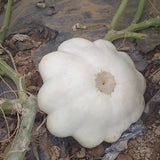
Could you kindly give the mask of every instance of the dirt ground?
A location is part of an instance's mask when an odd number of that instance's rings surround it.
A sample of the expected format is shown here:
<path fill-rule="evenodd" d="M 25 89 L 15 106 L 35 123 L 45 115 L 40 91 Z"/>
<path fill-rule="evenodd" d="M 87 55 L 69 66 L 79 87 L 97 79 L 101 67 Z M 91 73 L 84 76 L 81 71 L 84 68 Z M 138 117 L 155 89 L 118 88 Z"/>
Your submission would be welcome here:
<path fill-rule="evenodd" d="M 35 95 L 36 95 L 42 84 L 42 81 L 38 71 L 37 66 L 42 56 L 51 51 L 56 49 L 59 44 L 66 39 L 79 36 L 93 40 L 104 37 L 104 36 L 107 31 L 107 27 L 117 7 L 120 3 L 120 1 L 87 0 L 83 0 L 80 4 L 72 0 L 52 1 L 27 1 L 21 0 L 14 3 L 13 16 L 9 33 L 3 46 L 11 53 L 18 72 L 25 76 L 27 91 Z M 146 133 L 143 135 L 130 140 L 128 144 L 128 148 L 119 154 L 116 160 L 160 160 L 160 37 L 160 27 L 147 29 L 144 32 L 151 36 L 145 40 L 137 40 L 127 39 L 114 42 L 118 49 L 125 51 L 131 56 L 137 67 L 142 73 L 146 79 L 147 87 L 145 94 L 145 100 L 148 105 L 150 111 L 142 117 L 144 117 L 143 121 L 146 128 Z M 82 147 L 71 137 L 62 139 L 52 136 L 48 131 L 45 125 L 45 121 L 46 115 L 40 111 L 37 114 L 34 127 L 32 133 L 32 139 L 26 155 L 26 160 L 39 160 L 43 159 L 48 160 L 64 159 L 65 160 L 87 160 L 102 159 L 105 153 L 105 148 L 111 144 L 104 143 L 92 149 L 86 149 Z M 12 115 L 0 116 L 0 159 L 3 159 L 7 151 L 5 148 L 13 140 L 16 133 L 18 122 L 16 113 Z M 10 80 L 5 78 L 0 80 L 0 97 L 15 98 L 14 91 L 15 87 Z M 157 8 L 158 6 L 160 9 L 160 4 L 158 0 L 153 2 L 149 0 L 142 19 L 155 16 L 160 16 L 160 14 Z M 137 2 L 131 2 L 128 7 L 131 8 L 126 11 L 126 18 L 122 17 L 120 21 L 119 29 L 127 25 L 130 20 L 130 16 L 134 11 L 133 6 L 137 4 Z M 0 50 L 0 57 L 4 59 L 6 62 L 10 63 L 10 57 L 5 50 Z M 80 29 L 76 26 L 78 22 L 83 24 L 83 28 Z M 3 6 L 1 12 L 0 21 L 3 14 Z M 16 15 L 19 10 L 22 14 Z M 7 120 L 8 128 L 6 124 L 5 117 Z M 7 133 L 9 127 L 10 134 Z M 26 7 L 21 11 L 22 7 Z M 11 91 L 10 95 L 7 91 Z"/>

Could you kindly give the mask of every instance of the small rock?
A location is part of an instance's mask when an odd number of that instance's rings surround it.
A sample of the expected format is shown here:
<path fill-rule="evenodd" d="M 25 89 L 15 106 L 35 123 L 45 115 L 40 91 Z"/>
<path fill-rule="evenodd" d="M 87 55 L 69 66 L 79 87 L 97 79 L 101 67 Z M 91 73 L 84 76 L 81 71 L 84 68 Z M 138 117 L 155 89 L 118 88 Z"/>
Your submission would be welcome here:
<path fill-rule="evenodd" d="M 46 3 L 42 2 L 38 2 L 37 5 L 38 8 L 45 8 L 46 7 Z"/>
<path fill-rule="evenodd" d="M 84 25 L 79 23 L 77 23 L 72 27 L 73 31 L 78 31 L 76 30 L 81 29 L 82 30 L 88 28 Z"/>

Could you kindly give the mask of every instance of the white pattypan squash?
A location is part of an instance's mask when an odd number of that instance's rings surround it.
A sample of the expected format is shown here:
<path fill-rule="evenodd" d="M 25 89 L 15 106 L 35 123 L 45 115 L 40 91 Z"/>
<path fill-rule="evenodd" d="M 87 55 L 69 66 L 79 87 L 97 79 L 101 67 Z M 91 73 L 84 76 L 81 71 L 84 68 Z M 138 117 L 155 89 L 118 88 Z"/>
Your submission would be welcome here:
<path fill-rule="evenodd" d="M 144 109 L 144 98 L 143 96 L 146 86 L 145 80 L 141 73 L 137 71 L 133 62 L 129 56 L 126 53 L 117 51 L 113 44 L 111 42 L 104 40 L 97 40 L 93 42 L 80 38 L 73 38 L 62 43 L 56 52 L 50 53 L 43 57 L 39 65 L 39 70 L 44 83 L 38 94 L 38 103 L 41 110 L 48 114 L 47 121 L 47 127 L 52 134 L 59 137 L 73 136 L 81 145 L 88 148 L 95 147 L 103 141 L 110 142 L 114 142 L 118 140 L 122 133 L 124 131 L 133 123 L 139 119 Z"/>

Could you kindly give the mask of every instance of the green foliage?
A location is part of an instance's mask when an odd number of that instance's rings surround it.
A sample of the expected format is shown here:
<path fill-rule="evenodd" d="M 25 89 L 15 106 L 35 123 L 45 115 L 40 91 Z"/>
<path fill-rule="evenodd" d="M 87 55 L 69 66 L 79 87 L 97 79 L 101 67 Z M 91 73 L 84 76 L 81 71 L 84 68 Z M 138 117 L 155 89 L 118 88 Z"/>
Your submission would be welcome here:
<path fill-rule="evenodd" d="M 111 25 L 111 26 L 108 32 L 105 36 L 104 39 L 106 40 L 113 41 L 117 39 L 124 38 L 129 38 L 142 39 L 146 38 L 147 35 L 146 34 L 138 33 L 134 32 L 137 31 L 142 30 L 148 28 L 152 26 L 160 26 L 160 18 L 152 18 L 143 22 L 138 23 L 139 19 L 140 20 L 144 7 L 145 1 L 147 0 L 139 0 L 139 3 L 138 8 L 132 22 L 130 26 L 125 29 L 124 29 L 120 31 L 116 31 L 115 28 L 117 24 L 119 19 L 123 13 L 125 9 L 128 2 L 128 0 L 122 0 L 121 4 L 112 20 Z"/>

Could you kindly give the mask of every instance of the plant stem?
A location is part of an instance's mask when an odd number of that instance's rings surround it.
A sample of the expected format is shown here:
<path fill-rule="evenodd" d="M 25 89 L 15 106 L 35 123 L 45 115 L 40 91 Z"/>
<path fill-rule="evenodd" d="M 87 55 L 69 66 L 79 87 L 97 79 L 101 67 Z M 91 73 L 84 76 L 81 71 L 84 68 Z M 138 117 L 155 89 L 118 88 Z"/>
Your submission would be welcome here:
<path fill-rule="evenodd" d="M 147 20 L 143 22 L 136 24 L 132 24 L 127 28 L 123 30 L 119 31 L 112 30 L 108 31 L 109 32 L 105 35 L 104 39 L 106 40 L 113 41 L 120 38 L 127 38 L 125 37 L 131 38 L 142 39 L 146 37 L 146 35 L 141 33 L 135 33 L 135 31 L 143 30 L 144 29 L 154 26 L 160 26 L 160 18 L 154 18 Z"/>
<path fill-rule="evenodd" d="M 19 74 L 8 65 L 0 58 L 0 75 L 6 76 L 13 80 L 13 81 L 16 85 L 18 92 L 19 99 L 17 101 L 23 106 L 22 111 L 23 111 L 22 116 L 21 124 L 17 135 L 16 136 L 12 144 L 13 145 L 9 144 L 9 147 L 10 149 L 5 159 L 6 160 L 23 160 L 29 144 L 30 142 L 31 135 L 31 131 L 33 126 L 38 107 L 36 99 L 33 97 L 32 96 L 28 97 L 26 93 L 26 89 L 24 77 Z M 11 13 L 12 0 L 8 0 L 8 2 L 5 16 L 4 21 L 2 28 L 2 32 L 0 34 L 0 43 L 4 43 L 3 42 L 7 33 L 10 19 Z M 6 104 L 5 102 L 0 105 L 1 109 L 6 110 L 10 112 L 14 107 L 10 101 L 6 101 Z M 10 147 L 11 145 L 11 149 Z"/>
<path fill-rule="evenodd" d="M 8 0 L 7 7 L 5 15 L 3 24 L 1 30 L 2 28 L 2 32 L 0 34 L 0 43 L 3 43 L 7 33 L 9 25 L 11 14 L 12 0 Z"/>
<path fill-rule="evenodd" d="M 30 142 L 31 132 L 34 122 L 38 107 L 36 99 L 32 96 L 29 97 L 27 96 L 25 91 L 26 91 L 24 78 L 21 76 L 9 66 L 1 59 L 0 60 L 0 74 L 3 75 L 4 75 L 12 79 L 16 85 L 18 90 L 19 99 L 15 100 L 15 104 L 10 101 L 5 102 L 0 105 L 4 111 L 9 111 L 13 110 L 16 103 L 20 103 L 22 106 L 21 111 L 22 109 L 22 115 L 21 124 L 18 133 L 15 138 L 12 144 L 6 157 L 5 160 L 15 160 L 13 159 L 19 160 L 23 160 L 27 149 Z"/>
<path fill-rule="evenodd" d="M 146 37 L 146 34 L 131 32 L 130 32 L 126 30 L 117 31 L 111 30 L 113 31 L 109 31 L 104 38 L 104 39 L 112 42 L 113 41 L 117 39 L 124 38 L 129 38 L 142 39 Z"/>
<path fill-rule="evenodd" d="M 12 145 L 11 144 L 11 148 L 5 160 L 24 160 L 24 157 L 27 149 L 30 142 L 31 133 L 35 118 L 37 109 L 37 101 L 32 97 L 28 97 L 23 105 L 24 111 L 22 117 L 22 119 L 19 131 Z"/>
<path fill-rule="evenodd" d="M 26 89 L 24 77 L 19 74 L 16 72 L 8 65 L 0 58 L 0 74 L 4 75 L 8 77 L 13 80 L 16 85 L 18 92 L 19 99 L 22 103 L 26 98 L 26 92 L 25 94 Z"/>
<path fill-rule="evenodd" d="M 115 29 L 116 25 L 117 24 L 119 19 L 123 13 L 125 9 L 128 2 L 128 0 L 122 0 L 122 1 L 119 7 L 112 20 L 111 25 L 111 29 L 110 27 L 111 31 L 113 29 Z"/>
<path fill-rule="evenodd" d="M 3 110 L 6 115 L 10 114 L 17 111 L 16 104 L 20 103 L 19 102 L 18 100 L 13 100 L 1 99 L 1 101 L 0 106 L 2 110 Z M 0 109 L 0 114 L 1 116 L 2 112 Z"/>
<path fill-rule="evenodd" d="M 133 20 L 132 23 L 137 23 L 140 19 L 143 12 L 144 6 L 146 0 L 139 0 L 139 3 L 138 8 L 135 15 Z"/>
<path fill-rule="evenodd" d="M 126 29 L 129 31 L 137 31 L 141 30 L 154 26 L 160 26 L 160 18 L 152 18 L 150 19 L 145 21 L 137 24 L 132 24 Z"/>

